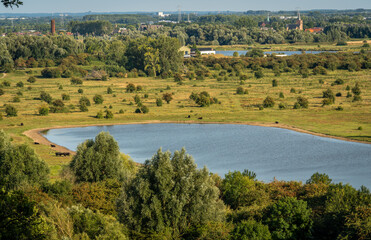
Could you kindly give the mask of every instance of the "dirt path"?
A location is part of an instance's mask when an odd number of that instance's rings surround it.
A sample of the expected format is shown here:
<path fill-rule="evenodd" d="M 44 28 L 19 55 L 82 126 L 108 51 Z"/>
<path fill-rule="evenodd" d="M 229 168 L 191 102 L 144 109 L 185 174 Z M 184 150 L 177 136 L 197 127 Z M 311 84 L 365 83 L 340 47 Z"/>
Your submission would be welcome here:
<path fill-rule="evenodd" d="M 6 73 L 2 73 L 4 75 L 1 77 L 0 78 L 4 78 L 8 75 Z"/>
<path fill-rule="evenodd" d="M 41 144 L 50 146 L 52 144 L 57 146 L 53 149 L 59 152 L 70 152 L 71 154 L 75 154 L 75 152 L 68 149 L 64 147 L 51 142 L 43 136 L 41 132 L 51 129 L 66 128 L 72 128 L 92 126 L 113 125 L 141 124 L 169 123 L 190 124 L 234 124 L 249 125 L 267 127 L 273 127 L 287 129 L 299 132 L 313 135 L 317 136 L 330 138 L 342 140 L 346 141 L 363 143 L 367 144 L 371 144 L 371 142 L 360 141 L 339 137 L 318 133 L 313 132 L 301 129 L 296 127 L 283 124 L 269 123 L 263 124 L 265 123 L 251 122 L 229 122 L 225 123 L 215 122 L 207 122 L 185 121 L 162 121 L 152 120 L 154 121 L 138 122 L 129 123 L 107 124 L 81 125 L 75 125 L 57 126 L 53 127 L 45 128 L 32 129 L 24 132 L 23 134 L 31 139 L 35 142 Z"/>

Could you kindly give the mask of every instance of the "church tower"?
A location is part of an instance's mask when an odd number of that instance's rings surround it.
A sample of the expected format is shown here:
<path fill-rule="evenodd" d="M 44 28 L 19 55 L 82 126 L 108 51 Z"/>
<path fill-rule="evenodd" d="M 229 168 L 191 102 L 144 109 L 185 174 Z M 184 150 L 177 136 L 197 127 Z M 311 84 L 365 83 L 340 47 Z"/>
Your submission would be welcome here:
<path fill-rule="evenodd" d="M 296 24 L 298 25 L 298 29 L 300 30 L 304 30 L 303 25 L 303 20 L 302 20 L 300 15 L 300 11 L 298 9 L 298 19 Z"/>

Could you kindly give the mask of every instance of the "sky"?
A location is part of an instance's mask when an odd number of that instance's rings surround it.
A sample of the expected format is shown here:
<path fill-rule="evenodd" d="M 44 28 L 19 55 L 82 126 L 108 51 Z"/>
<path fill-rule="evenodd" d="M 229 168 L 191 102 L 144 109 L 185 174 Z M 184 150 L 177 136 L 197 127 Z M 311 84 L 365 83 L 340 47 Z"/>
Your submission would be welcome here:
<path fill-rule="evenodd" d="M 18 8 L 10 9 L 0 6 L 0 13 L 49 13 L 56 12 L 60 13 L 67 12 L 86 12 L 90 11 L 95 12 L 129 12 L 133 11 L 138 12 L 177 11 L 179 5 L 182 11 L 228 11 L 267 10 L 273 11 L 284 10 L 294 10 L 299 9 L 303 10 L 322 9 L 355 9 L 360 8 L 371 9 L 371 0 L 259 0 L 183 0 L 138 0 L 134 1 L 122 0 L 23 0 L 24 4 Z"/>

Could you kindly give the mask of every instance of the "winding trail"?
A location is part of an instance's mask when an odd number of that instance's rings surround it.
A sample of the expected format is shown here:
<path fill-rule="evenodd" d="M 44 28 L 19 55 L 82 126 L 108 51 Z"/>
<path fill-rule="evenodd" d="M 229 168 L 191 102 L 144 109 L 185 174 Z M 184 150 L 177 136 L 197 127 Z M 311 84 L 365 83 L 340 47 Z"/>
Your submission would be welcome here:
<path fill-rule="evenodd" d="M 4 75 L 1 77 L 0 78 L 4 78 L 8 75 L 6 73 L 2 73 Z"/>

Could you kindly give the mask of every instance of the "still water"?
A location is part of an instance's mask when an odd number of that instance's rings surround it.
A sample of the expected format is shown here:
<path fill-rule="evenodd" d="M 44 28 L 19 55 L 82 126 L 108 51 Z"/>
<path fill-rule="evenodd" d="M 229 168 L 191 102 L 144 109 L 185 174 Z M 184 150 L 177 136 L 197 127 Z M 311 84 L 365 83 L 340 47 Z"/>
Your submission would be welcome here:
<path fill-rule="evenodd" d="M 300 51 L 267 51 L 263 53 L 266 54 L 274 54 L 272 53 L 279 54 L 283 54 L 289 56 L 297 54 L 299 55 L 304 53 Z M 249 51 L 245 51 L 230 50 L 226 51 L 216 51 L 216 54 L 221 54 L 225 56 L 233 56 L 233 53 L 238 51 L 239 55 L 244 55 Z M 337 52 L 335 51 L 305 51 L 306 54 L 318 54 L 323 52 L 332 53 Z"/>
<path fill-rule="evenodd" d="M 222 176 L 229 171 L 249 169 L 256 173 L 258 179 L 267 182 L 272 181 L 275 176 L 279 180 L 296 180 L 305 182 L 314 172 L 326 173 L 336 182 L 348 183 L 357 188 L 362 185 L 371 188 L 371 145 L 326 138 L 297 132 L 290 130 L 277 128 L 231 124 L 171 124 L 145 124 L 98 126 L 76 128 L 52 129 L 44 133 L 46 138 L 52 142 L 76 151 L 77 145 L 85 140 L 94 138 L 100 131 L 108 131 L 117 141 L 122 152 L 131 156 L 134 161 L 142 163 L 147 159 L 151 158 L 160 147 L 164 150 L 175 151 L 185 147 L 188 154 L 193 156 L 198 167 L 206 166 L 209 170 Z"/>

